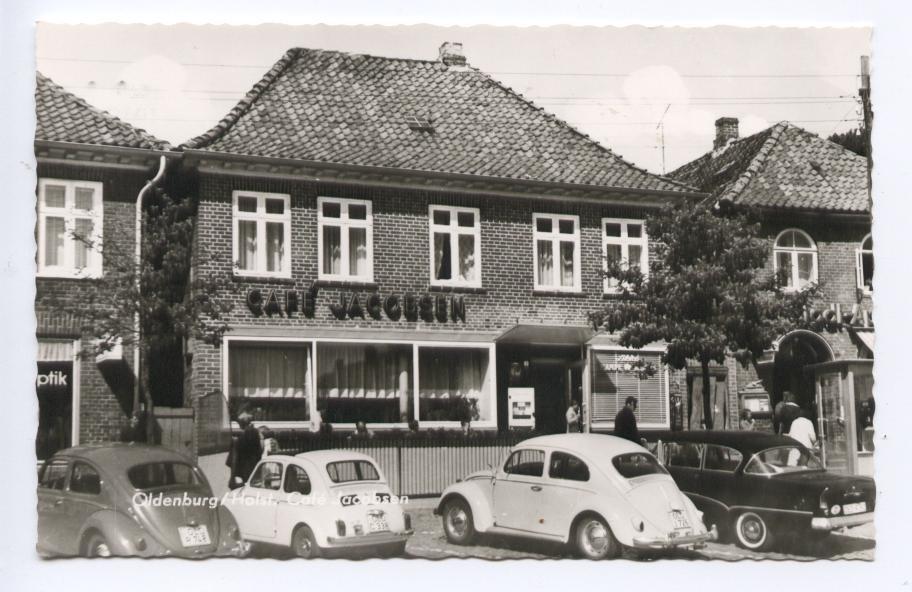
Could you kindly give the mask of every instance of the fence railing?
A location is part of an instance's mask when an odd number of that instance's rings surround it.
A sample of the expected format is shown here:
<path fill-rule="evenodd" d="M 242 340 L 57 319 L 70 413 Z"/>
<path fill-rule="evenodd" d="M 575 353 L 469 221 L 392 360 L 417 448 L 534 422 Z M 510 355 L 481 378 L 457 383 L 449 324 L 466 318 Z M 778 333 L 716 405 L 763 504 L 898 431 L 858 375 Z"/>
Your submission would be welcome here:
<path fill-rule="evenodd" d="M 296 434 L 277 434 L 279 453 L 289 454 L 328 449 L 351 450 L 366 454 L 374 458 L 385 475 L 393 492 L 398 496 L 427 497 L 439 495 L 448 486 L 472 472 L 495 466 L 504 460 L 511 447 L 533 434 L 501 434 L 496 436 L 424 437 L 410 438 L 406 436 L 400 438 L 316 437 L 308 433 Z"/>

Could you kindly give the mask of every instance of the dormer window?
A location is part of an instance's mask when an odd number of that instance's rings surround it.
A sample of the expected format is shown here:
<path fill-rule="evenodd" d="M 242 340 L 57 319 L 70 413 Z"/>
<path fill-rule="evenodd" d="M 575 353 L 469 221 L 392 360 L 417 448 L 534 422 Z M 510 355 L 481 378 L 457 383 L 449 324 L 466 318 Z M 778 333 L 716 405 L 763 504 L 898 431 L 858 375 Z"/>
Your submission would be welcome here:
<path fill-rule="evenodd" d="M 408 126 L 413 131 L 432 133 L 434 132 L 433 120 L 427 117 L 423 117 L 409 116 L 406 121 Z"/>

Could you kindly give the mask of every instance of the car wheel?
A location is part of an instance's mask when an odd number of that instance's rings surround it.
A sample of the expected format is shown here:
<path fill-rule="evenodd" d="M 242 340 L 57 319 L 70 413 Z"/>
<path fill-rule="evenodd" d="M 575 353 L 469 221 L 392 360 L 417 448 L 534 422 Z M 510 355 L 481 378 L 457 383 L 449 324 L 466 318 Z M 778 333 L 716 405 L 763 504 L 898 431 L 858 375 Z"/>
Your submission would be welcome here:
<path fill-rule="evenodd" d="M 460 545 L 468 545 L 473 541 L 476 535 L 472 513 L 468 503 L 461 499 L 457 498 L 447 502 L 442 513 L 443 528 L 447 539 L 450 543 Z"/>
<path fill-rule="evenodd" d="M 111 550 L 105 538 L 100 533 L 93 533 L 89 538 L 86 544 L 85 551 L 85 556 L 91 558 L 104 558 L 112 556 Z"/>
<path fill-rule="evenodd" d="M 308 559 L 315 558 L 320 556 L 320 549 L 316 542 L 315 538 L 311 529 L 307 526 L 302 525 L 295 530 L 292 539 L 292 549 L 297 556 L 303 558 Z"/>
<path fill-rule="evenodd" d="M 772 534 L 767 524 L 762 517 L 753 512 L 744 512 L 737 517 L 734 526 L 734 531 L 735 537 L 739 545 L 746 549 L 758 551 L 766 550 L 771 546 L 773 538 Z"/>
<path fill-rule="evenodd" d="M 605 520 L 594 514 L 584 516 L 577 521 L 573 533 L 573 547 L 578 555 L 587 559 L 597 560 L 616 557 L 620 551 L 620 545 Z"/>

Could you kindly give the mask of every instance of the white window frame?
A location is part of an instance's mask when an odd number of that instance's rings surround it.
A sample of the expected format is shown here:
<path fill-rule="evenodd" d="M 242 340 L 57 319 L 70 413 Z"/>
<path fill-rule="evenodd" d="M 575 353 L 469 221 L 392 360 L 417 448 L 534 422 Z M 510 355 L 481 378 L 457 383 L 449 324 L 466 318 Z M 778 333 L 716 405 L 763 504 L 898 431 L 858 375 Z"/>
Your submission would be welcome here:
<path fill-rule="evenodd" d="M 648 240 L 646 229 L 645 220 L 639 219 L 617 218 L 602 218 L 600 231 L 602 236 L 602 255 L 603 271 L 607 271 L 607 245 L 619 245 L 621 249 L 621 260 L 629 262 L 629 249 L 631 245 L 641 247 L 640 270 L 647 279 L 649 275 L 649 263 Z M 604 228 L 610 223 L 621 225 L 621 237 L 608 237 Z M 603 283 L 603 292 L 607 294 L 620 292 L 620 285 L 612 286 L 609 278 L 605 277 Z M 628 228 L 630 224 L 641 225 L 641 237 L 628 237 Z"/>
<path fill-rule="evenodd" d="M 318 259 L 317 264 L 318 278 L 322 280 L 351 282 L 370 283 L 374 282 L 374 266 L 372 202 L 368 200 L 320 196 L 317 200 L 318 238 Z M 331 274 L 323 272 L 323 228 L 328 225 L 340 227 L 341 265 L 341 274 Z M 367 275 L 351 275 L 349 268 L 349 258 L 350 228 L 366 228 L 367 264 Z M 340 218 L 324 218 L 322 206 L 326 203 L 335 203 L 340 205 Z M 366 216 L 364 220 L 353 220 L 349 218 L 349 207 L 353 204 L 366 206 Z"/>
<path fill-rule="evenodd" d="M 866 294 L 871 294 L 872 290 L 864 284 L 863 261 L 863 255 L 868 254 L 873 258 L 873 241 L 871 249 L 865 249 L 864 247 L 865 243 L 872 239 L 872 234 L 868 233 L 864 238 L 859 245 L 859 247 L 856 251 L 856 265 L 857 287 L 862 290 Z"/>
<path fill-rule="evenodd" d="M 782 290 L 791 291 L 798 291 L 802 288 L 799 285 L 799 271 L 798 258 L 799 254 L 811 254 L 812 258 L 812 272 L 809 280 L 809 284 L 818 284 L 818 251 L 816 243 L 807 232 L 797 228 L 788 228 L 777 234 L 773 247 L 773 263 L 774 271 L 778 276 L 779 270 L 778 253 L 789 253 L 791 265 L 790 273 L 792 281 L 792 286 L 785 286 Z M 812 246 L 810 248 L 804 247 L 780 247 L 779 242 L 785 234 L 791 232 L 796 232 L 804 236 Z"/>
<path fill-rule="evenodd" d="M 39 180 L 38 204 L 38 267 L 37 276 L 42 277 L 82 278 L 100 278 L 103 274 L 103 254 L 102 250 L 104 217 L 103 212 L 103 183 L 97 182 L 44 178 Z M 46 221 L 48 217 L 64 218 L 64 237 L 63 264 L 51 266 L 45 264 L 46 256 Z M 76 240 L 73 235 L 76 219 L 91 219 L 93 223 L 92 244 L 88 251 L 88 264 L 81 268 L 75 268 L 75 248 Z M 63 208 L 45 206 L 45 192 L 48 185 L 65 186 L 65 201 Z M 91 212 L 75 209 L 75 194 L 77 188 L 93 189 L 93 208 Z"/>
<path fill-rule="evenodd" d="M 652 346 L 648 346 L 640 349 L 634 349 L 608 345 L 591 345 L 586 353 L 584 379 L 584 397 L 587 405 L 589 426 L 584 431 L 597 430 L 614 430 L 615 424 L 614 420 L 602 421 L 592 421 L 592 414 L 592 366 L 595 362 L 594 353 L 601 351 L 621 352 L 636 355 L 644 353 L 656 353 L 661 354 L 665 352 L 665 348 Z M 665 396 L 662 401 L 664 405 L 666 421 L 662 423 L 638 423 L 638 429 L 670 429 L 671 425 L 670 386 L 670 374 L 668 365 L 662 364 L 661 372 L 664 382 Z"/>
<path fill-rule="evenodd" d="M 579 215 L 573 215 L 533 213 L 532 227 L 533 233 L 533 265 L 534 291 L 581 292 L 581 262 L 580 252 L 581 248 Z M 539 277 L 537 244 L 541 240 L 551 240 L 554 276 L 556 281 L 555 285 L 542 284 Z M 574 243 L 573 282 L 572 286 L 561 286 L 559 279 L 559 264 L 560 242 L 568 240 L 572 239 Z M 574 224 L 574 231 L 572 235 L 559 233 L 559 224 L 560 220 L 571 220 Z M 537 229 L 537 223 L 539 219 L 550 219 L 552 223 L 552 232 L 542 232 Z"/>
<path fill-rule="evenodd" d="M 232 258 L 235 275 L 249 277 L 291 278 L 291 209 L 290 195 L 286 194 L 236 190 L 232 192 Z M 254 269 L 241 269 L 239 265 L 239 250 L 238 246 L 239 226 L 239 221 L 254 221 L 257 225 L 257 238 L 256 261 Z M 283 223 L 283 233 L 284 245 L 281 263 L 281 271 L 267 271 L 266 223 Z M 241 212 L 238 208 L 238 202 L 240 197 L 256 198 L 257 202 L 257 212 Z M 266 199 L 283 200 L 283 214 L 266 214 Z"/>
<path fill-rule="evenodd" d="M 429 225 L 430 285 L 435 286 L 471 287 L 480 288 L 482 284 L 481 277 L 482 261 L 480 214 L 479 208 L 436 205 L 429 205 Z M 460 235 L 474 236 L 475 279 L 470 281 L 458 279 L 459 259 L 458 239 Z M 436 279 L 434 243 L 434 233 L 446 234 L 450 242 L 451 266 L 451 279 Z M 458 226 L 458 213 L 471 213 L 474 218 L 474 227 L 464 227 Z M 434 214 L 438 211 L 444 211 L 450 213 L 450 223 L 446 225 L 434 224 Z"/>

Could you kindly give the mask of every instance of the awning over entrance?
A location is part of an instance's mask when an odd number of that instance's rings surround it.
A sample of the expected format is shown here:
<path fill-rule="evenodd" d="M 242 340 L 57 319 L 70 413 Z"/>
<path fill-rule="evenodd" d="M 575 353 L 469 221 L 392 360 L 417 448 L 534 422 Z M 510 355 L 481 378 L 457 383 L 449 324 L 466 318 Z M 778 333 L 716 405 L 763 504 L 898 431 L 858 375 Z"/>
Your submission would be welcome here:
<path fill-rule="evenodd" d="M 853 331 L 854 335 L 869 351 L 872 357 L 874 353 L 875 337 L 875 333 L 872 331 Z"/>
<path fill-rule="evenodd" d="M 581 346 L 590 340 L 594 332 L 589 327 L 583 326 L 524 325 L 517 325 L 503 332 L 495 341 L 500 344 L 519 344 Z"/>

